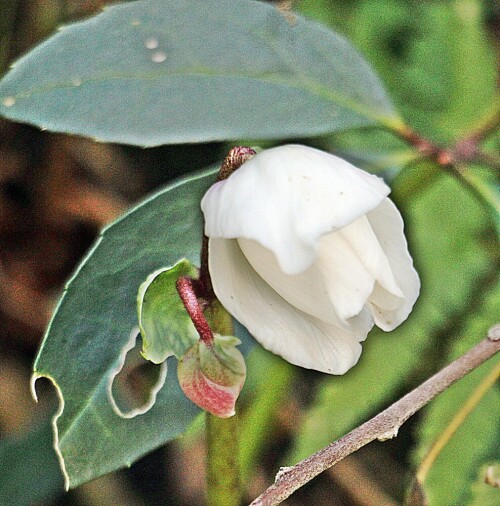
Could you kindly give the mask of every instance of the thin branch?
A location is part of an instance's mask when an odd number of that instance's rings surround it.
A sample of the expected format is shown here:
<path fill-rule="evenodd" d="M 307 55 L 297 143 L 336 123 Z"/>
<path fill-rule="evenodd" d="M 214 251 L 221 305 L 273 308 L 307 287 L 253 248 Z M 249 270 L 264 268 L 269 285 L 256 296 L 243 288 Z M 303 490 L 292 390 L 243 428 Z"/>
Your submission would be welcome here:
<path fill-rule="evenodd" d="M 421 136 L 406 125 L 391 131 L 416 149 L 418 156 L 414 159 L 425 158 L 432 160 L 467 189 L 488 211 L 497 211 L 498 203 L 496 196 L 491 196 L 489 191 L 484 189 L 484 184 L 464 165 L 477 162 L 492 168 L 498 168 L 500 164 L 500 159 L 481 150 L 480 142 L 499 126 L 500 120 L 500 112 L 495 109 L 494 114 L 490 114 L 481 124 L 478 128 L 451 147 L 442 147 Z"/>
<path fill-rule="evenodd" d="M 475 172 L 468 167 L 456 164 L 458 165 L 444 165 L 443 168 L 460 184 L 468 191 L 469 191 L 471 196 L 475 198 L 478 203 L 489 213 L 494 212 L 496 217 L 498 210 L 498 199 L 496 195 L 489 186 L 478 177 Z"/>
<path fill-rule="evenodd" d="M 383 441 L 397 436 L 398 431 L 402 424 L 437 395 L 487 360 L 500 350 L 500 337 L 499 332 L 490 332 L 487 338 L 482 341 L 464 355 L 446 367 L 388 408 L 335 442 L 290 468 L 282 468 L 276 477 L 276 481 L 265 492 L 252 502 L 250 506 L 273 506 L 279 504 L 294 492 L 319 474 L 363 446 L 376 439 Z"/>
<path fill-rule="evenodd" d="M 480 145 L 486 138 L 499 129 L 500 125 L 500 99 L 497 99 L 491 110 L 476 125 L 466 136 L 458 140 L 452 147 L 444 147 L 434 143 L 418 134 L 407 125 L 403 125 L 391 130 L 403 140 L 412 146 L 424 157 L 432 159 L 441 166 L 446 167 L 452 167 L 457 164 L 468 162 L 482 161 L 487 164 L 496 164 L 499 160 L 480 150 Z"/>
<path fill-rule="evenodd" d="M 500 127 L 500 96 L 497 96 L 494 104 L 490 111 L 482 118 L 478 122 L 467 137 L 457 143 L 457 147 L 462 142 L 469 140 L 473 141 L 477 144 L 488 138 L 492 134 Z"/>
<path fill-rule="evenodd" d="M 466 166 L 456 166 L 453 174 L 462 185 L 467 188 L 480 204 L 485 208 L 487 212 L 492 213 L 495 219 L 500 210 L 500 202 L 494 188 L 485 181 L 473 170 Z"/>

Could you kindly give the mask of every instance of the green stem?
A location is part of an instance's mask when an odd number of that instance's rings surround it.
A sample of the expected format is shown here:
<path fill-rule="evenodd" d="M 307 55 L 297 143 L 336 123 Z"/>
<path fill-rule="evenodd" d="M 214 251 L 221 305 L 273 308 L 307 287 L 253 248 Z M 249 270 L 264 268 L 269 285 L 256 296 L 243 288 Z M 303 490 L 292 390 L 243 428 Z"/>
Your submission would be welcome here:
<path fill-rule="evenodd" d="M 223 419 L 206 412 L 207 479 L 207 506 L 238 506 L 242 500 L 242 492 L 240 480 L 239 446 L 238 431 L 238 419 L 236 415 L 230 418 Z M 211 332 L 224 336 L 233 336 L 234 332 L 232 317 L 217 300 L 213 291 L 208 264 L 208 239 L 204 234 L 203 241 L 199 279 L 192 283 L 180 280 L 178 290 L 187 309 L 194 308 L 190 315 L 203 340 L 203 331 L 207 337 L 206 341 L 213 341 L 213 335 L 210 339 Z M 237 146 L 230 150 L 221 167 L 217 180 L 221 181 L 227 178 L 245 162 L 256 154 L 253 149 L 243 146 Z M 198 298 L 204 299 L 203 314 L 199 314 L 200 307 Z M 188 304 L 193 295 L 197 303 Z"/>
<path fill-rule="evenodd" d="M 206 417 L 207 476 L 207 506 L 239 506 L 242 501 L 242 491 L 240 477 L 239 446 L 239 420 L 238 415 L 224 419 L 213 415 L 207 412 Z M 205 311 L 205 315 L 213 332 L 222 335 L 233 335 L 234 331 L 231 317 L 218 301 L 213 301 Z"/>
<path fill-rule="evenodd" d="M 206 412 L 206 434 L 207 456 L 207 506 L 239 506 L 242 500 L 242 496 L 239 469 L 238 454 L 238 415 L 223 419 Z"/>
<path fill-rule="evenodd" d="M 241 475 L 244 482 L 250 479 L 257 468 L 256 464 L 270 435 L 274 433 L 279 411 L 290 394 L 290 386 L 296 370 L 292 365 L 276 356 L 268 354 L 262 350 L 255 350 L 250 361 L 258 359 L 265 364 L 264 370 L 268 371 L 265 379 L 260 381 L 253 401 L 250 405 L 241 421 L 242 432 L 240 440 L 240 451 Z"/>

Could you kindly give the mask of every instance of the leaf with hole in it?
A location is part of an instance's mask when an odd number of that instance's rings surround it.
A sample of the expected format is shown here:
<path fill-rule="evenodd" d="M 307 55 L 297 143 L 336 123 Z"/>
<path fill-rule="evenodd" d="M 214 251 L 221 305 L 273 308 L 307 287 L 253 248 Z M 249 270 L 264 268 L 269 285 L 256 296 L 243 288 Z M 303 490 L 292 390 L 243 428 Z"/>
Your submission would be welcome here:
<path fill-rule="evenodd" d="M 491 253 L 498 250 L 493 222 L 490 215 L 461 185 L 451 178 L 440 175 L 435 177 L 432 186 L 426 187 L 424 183 L 420 191 L 406 194 L 405 179 L 400 184 L 396 178 L 393 189 L 393 197 L 397 203 L 402 193 L 405 198 L 400 207 L 403 211 L 412 254 L 422 281 L 421 295 L 407 322 L 388 334 L 375 329 L 368 335 L 359 363 L 343 377 L 327 377 L 322 382 L 315 401 L 306 414 L 297 438 L 294 452 L 284 464 L 288 465 L 317 451 L 349 431 L 384 407 L 400 389 L 408 389 L 408 379 L 413 377 L 415 370 L 420 376 L 423 368 L 431 366 L 428 375 L 436 371 L 443 362 L 440 350 L 443 345 L 442 328 L 450 327 L 475 312 L 474 300 L 479 301 L 480 293 L 494 279 L 497 267 Z"/>
<path fill-rule="evenodd" d="M 431 504 L 450 506 L 468 504 L 472 499 L 472 488 L 476 480 L 478 469 L 483 465 L 500 458 L 500 450 L 498 446 L 498 433 L 500 417 L 500 393 L 496 387 L 500 373 L 500 365 L 499 358 L 495 356 L 441 394 L 425 409 L 418 433 L 418 441 L 413 460 L 418 467 L 417 474 L 424 481 L 420 484 Z M 448 361 L 456 359 L 487 335 L 488 329 L 497 322 L 500 311 L 500 292 L 494 288 L 453 344 Z M 420 474 L 424 472 L 424 460 L 429 451 L 438 440 L 440 444 L 445 443 L 433 460 L 425 463 L 425 478 Z"/>
<path fill-rule="evenodd" d="M 95 18 L 68 26 L 20 59 L 0 83 L 0 114 L 12 119 L 34 124 L 48 130 L 80 134 L 106 141 L 152 146 L 159 144 L 242 138 L 262 139 L 317 135 L 344 129 L 381 123 L 397 125 L 401 122 L 376 75 L 367 63 L 346 40 L 323 26 L 295 15 L 290 20 L 271 5 L 251 0 L 144 0 L 111 7 Z"/>
<path fill-rule="evenodd" d="M 163 268 L 149 275 L 145 282 L 140 286 L 137 301 L 138 320 L 142 336 L 143 348 L 143 356 L 154 363 L 159 364 L 172 355 L 179 359 L 197 341 L 199 337 L 195 328 L 185 309 L 176 289 L 176 282 L 178 278 L 185 276 L 193 278 L 197 277 L 198 270 L 187 259 L 182 259 L 171 268 Z"/>
<path fill-rule="evenodd" d="M 178 384 L 175 359 L 168 361 L 168 372 L 164 386 L 157 394 L 155 404 L 148 412 L 131 419 L 122 418 L 111 403 L 112 381 L 125 362 L 125 355 L 137 333 L 137 290 L 149 274 L 165 265 L 174 265 L 181 257 L 196 262 L 201 247 L 202 223 L 199 203 L 203 194 L 215 179 L 215 170 L 210 170 L 180 180 L 144 201 L 104 230 L 101 236 L 68 283 L 53 317 L 34 366 L 33 382 L 39 377 L 47 377 L 56 386 L 60 400 L 60 408 L 55 420 L 56 447 L 68 486 L 72 487 L 131 463 L 144 454 L 181 434 L 200 410 L 184 396 Z M 249 336 L 243 332 L 236 332 L 242 341 L 242 352 L 248 349 Z"/>

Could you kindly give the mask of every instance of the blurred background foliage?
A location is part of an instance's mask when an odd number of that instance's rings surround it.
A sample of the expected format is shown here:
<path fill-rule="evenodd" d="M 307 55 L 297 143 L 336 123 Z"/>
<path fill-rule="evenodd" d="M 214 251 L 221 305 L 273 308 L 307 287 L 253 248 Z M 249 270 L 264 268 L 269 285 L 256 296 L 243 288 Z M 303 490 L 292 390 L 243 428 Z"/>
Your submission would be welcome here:
<path fill-rule="evenodd" d="M 29 394 L 29 378 L 34 355 L 64 282 L 101 229 L 151 190 L 176 177 L 220 160 L 229 147 L 221 143 L 144 149 L 96 143 L 85 139 L 48 133 L 2 120 L 0 124 L 0 321 L 3 332 L 0 344 L 0 504 L 10 506 L 39 505 L 203 505 L 204 445 L 199 422 L 183 439 L 156 451 L 132 466 L 64 493 L 48 420 L 58 404 L 51 386 L 39 387 L 41 403 L 35 406 Z M 271 482 L 279 466 L 292 463 L 334 440 L 394 400 L 481 339 L 498 316 L 500 307 L 497 282 L 498 243 L 493 216 L 459 182 L 432 162 L 419 160 L 414 149 L 384 130 L 366 129 L 301 141 L 341 153 L 368 169 L 381 172 L 391 183 L 394 198 L 404 211 L 411 245 L 423 282 L 422 298 L 409 322 L 389 335 L 372 331 L 359 365 L 341 379 L 295 368 L 259 349 L 251 356 L 242 413 L 242 448 L 243 474 L 249 498 L 256 496 Z M 452 144 L 475 129 L 494 107 L 498 88 L 500 6 L 495 0 L 305 0 L 294 2 L 294 9 L 343 33 L 376 69 L 409 126 L 434 142 Z M 494 364 L 487 364 L 442 395 L 431 406 L 404 425 L 397 440 L 369 445 L 333 468 L 287 500 L 285 504 L 376 505 L 401 504 L 412 477 L 437 438 L 442 437 L 451 421 L 494 371 Z M 429 469 L 423 488 L 431 505 L 500 504 L 499 490 L 483 483 L 488 467 L 500 461 L 498 450 L 499 385 L 489 389 Z M 0 4 L 0 68 L 5 72 L 9 64 L 64 23 L 94 14 L 108 2 L 96 0 L 14 0 Z M 488 164 L 463 168 L 479 174 L 487 186 L 494 184 L 500 137 L 497 129 L 484 143 Z"/>

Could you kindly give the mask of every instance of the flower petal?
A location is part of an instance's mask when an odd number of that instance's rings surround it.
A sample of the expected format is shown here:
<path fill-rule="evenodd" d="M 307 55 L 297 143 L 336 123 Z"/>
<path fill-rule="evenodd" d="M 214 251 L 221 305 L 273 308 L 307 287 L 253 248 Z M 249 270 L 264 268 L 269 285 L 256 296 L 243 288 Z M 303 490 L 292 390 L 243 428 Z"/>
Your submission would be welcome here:
<path fill-rule="evenodd" d="M 412 259 L 409 253 L 406 239 L 404 235 L 404 223 L 398 210 L 391 200 L 385 199 L 381 205 L 367 214 L 367 218 L 388 260 L 397 283 L 403 294 L 404 298 L 400 299 L 400 304 L 396 307 L 392 307 L 390 299 L 385 305 L 382 297 L 390 298 L 391 294 L 381 292 L 377 294 L 377 300 L 370 299 L 376 324 L 382 329 L 386 331 L 392 330 L 401 324 L 408 317 L 419 294 L 420 288 L 420 282 L 418 274 L 414 268 Z"/>
<path fill-rule="evenodd" d="M 386 290 L 391 293 L 397 298 L 403 298 L 403 293 L 397 283 L 391 268 L 390 263 L 379 242 L 377 237 L 373 231 L 367 218 L 363 216 L 347 226 L 341 229 L 338 233 L 343 236 L 348 243 L 351 249 L 351 254 L 355 255 L 375 280 Z"/>
<path fill-rule="evenodd" d="M 263 280 L 288 302 L 299 310 L 323 321 L 343 328 L 347 331 L 351 330 L 348 320 L 361 312 L 373 290 L 375 280 L 353 253 L 349 244 L 338 231 L 320 239 L 320 246 L 317 261 L 301 274 L 289 275 L 282 272 L 273 253 L 256 242 L 245 239 L 238 239 L 238 243 L 247 260 Z"/>
<path fill-rule="evenodd" d="M 247 162 L 228 179 L 212 186 L 205 195 L 201 204 L 205 217 L 205 232 L 208 237 L 229 238 L 243 238 L 255 240 L 275 254 L 282 271 L 289 275 L 302 272 L 312 265 L 318 253 L 318 239 L 322 236 L 345 226 L 378 206 L 389 193 L 389 189 L 381 179 L 356 168 L 347 162 L 333 155 L 306 146 L 288 145 L 263 151 Z"/>
<path fill-rule="evenodd" d="M 334 325 L 326 323 L 304 313 L 291 305 L 276 292 L 256 273 L 243 254 L 236 240 L 217 239 L 209 238 L 209 266 L 216 295 L 227 310 L 246 327 L 253 336 L 267 349 L 296 365 L 332 374 L 343 374 L 357 362 L 361 353 L 360 341 L 364 340 L 372 325 L 370 315 L 362 312 L 356 325 L 358 334 L 348 332 Z"/>

